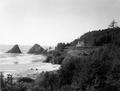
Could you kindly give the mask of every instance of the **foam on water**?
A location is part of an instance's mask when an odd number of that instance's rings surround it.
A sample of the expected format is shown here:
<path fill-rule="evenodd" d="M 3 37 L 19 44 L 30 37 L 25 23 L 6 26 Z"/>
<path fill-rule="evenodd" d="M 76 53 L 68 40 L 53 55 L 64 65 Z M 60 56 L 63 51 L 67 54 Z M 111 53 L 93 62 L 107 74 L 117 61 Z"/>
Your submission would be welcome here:
<path fill-rule="evenodd" d="M 53 65 L 49 63 L 43 63 L 43 60 L 47 59 L 46 58 L 46 56 L 40 55 L 35 55 L 27 54 L 28 48 L 27 49 L 25 48 L 22 49 L 26 50 L 22 53 L 24 54 L 19 54 L 5 53 L 8 49 L 11 49 L 4 46 L 3 45 L 2 49 L 0 45 L 0 72 L 2 72 L 7 75 L 8 74 L 12 74 L 16 76 L 26 76 L 32 74 L 39 72 L 46 71 L 50 71 L 59 69 L 60 65 Z M 36 68 L 38 69 L 37 72 L 36 72 Z M 32 69 L 34 70 L 31 70 Z"/>
<path fill-rule="evenodd" d="M 23 54 L 16 54 L 4 53 L 0 53 L 0 65 L 7 64 L 25 64 L 33 62 L 36 60 L 40 62 L 41 61 L 45 60 L 47 58 L 45 56 L 41 55 L 37 55 Z"/>

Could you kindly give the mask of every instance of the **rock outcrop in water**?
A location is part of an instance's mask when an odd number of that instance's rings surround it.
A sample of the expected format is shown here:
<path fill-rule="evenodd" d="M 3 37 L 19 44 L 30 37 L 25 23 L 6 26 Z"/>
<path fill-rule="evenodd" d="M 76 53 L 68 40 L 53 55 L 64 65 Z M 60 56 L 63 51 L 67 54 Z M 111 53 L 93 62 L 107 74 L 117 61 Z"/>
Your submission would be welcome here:
<path fill-rule="evenodd" d="M 28 52 L 28 54 L 41 54 L 45 51 L 44 48 L 42 48 L 39 44 L 35 44 Z"/>
<path fill-rule="evenodd" d="M 22 53 L 18 45 L 17 44 L 15 45 L 8 51 L 6 52 L 9 53 Z"/>

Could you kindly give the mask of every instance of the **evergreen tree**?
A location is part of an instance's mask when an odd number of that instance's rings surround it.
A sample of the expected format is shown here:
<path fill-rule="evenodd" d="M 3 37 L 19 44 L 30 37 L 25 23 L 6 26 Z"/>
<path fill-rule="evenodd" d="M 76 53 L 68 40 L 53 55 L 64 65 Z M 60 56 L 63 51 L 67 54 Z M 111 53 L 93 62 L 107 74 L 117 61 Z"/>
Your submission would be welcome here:
<path fill-rule="evenodd" d="M 109 26 L 109 28 L 114 28 L 118 27 L 117 24 L 117 22 L 113 19 Z"/>

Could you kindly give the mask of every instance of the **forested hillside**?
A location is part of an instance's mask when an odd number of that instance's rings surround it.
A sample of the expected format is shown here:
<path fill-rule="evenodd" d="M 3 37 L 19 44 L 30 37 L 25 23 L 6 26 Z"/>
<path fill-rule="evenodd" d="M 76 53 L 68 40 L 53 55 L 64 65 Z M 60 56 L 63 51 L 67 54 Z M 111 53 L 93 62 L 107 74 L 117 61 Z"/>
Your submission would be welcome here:
<path fill-rule="evenodd" d="M 4 84 L 3 89 L 3 91 L 120 91 L 120 41 L 119 37 L 120 33 L 120 28 L 109 28 L 102 30 L 89 32 L 85 34 L 78 39 L 77 39 L 70 43 L 64 44 L 66 43 L 59 43 L 54 50 L 53 50 L 48 53 L 48 57 L 46 61 L 46 62 L 50 62 L 54 64 L 60 64 L 61 68 L 57 71 L 45 72 L 40 73 L 38 77 L 36 79 L 22 78 L 20 79 L 16 82 L 14 87 L 10 84 Z M 85 42 L 85 46 L 80 47 L 76 47 L 76 45 L 79 41 L 83 41 Z M 13 90 L 8 90 L 11 89 Z M 4 83 L 4 79 L 3 82 Z"/>
<path fill-rule="evenodd" d="M 117 28 L 113 28 L 103 29 L 101 30 L 88 32 L 81 36 L 80 38 L 76 39 L 72 42 L 71 43 L 72 45 L 76 45 L 78 42 L 79 41 L 84 41 L 86 47 L 87 46 L 102 46 L 103 45 L 112 43 L 113 45 L 113 43 L 117 45 L 120 45 L 120 37 L 119 39 L 120 33 L 120 29 L 118 26 Z"/>

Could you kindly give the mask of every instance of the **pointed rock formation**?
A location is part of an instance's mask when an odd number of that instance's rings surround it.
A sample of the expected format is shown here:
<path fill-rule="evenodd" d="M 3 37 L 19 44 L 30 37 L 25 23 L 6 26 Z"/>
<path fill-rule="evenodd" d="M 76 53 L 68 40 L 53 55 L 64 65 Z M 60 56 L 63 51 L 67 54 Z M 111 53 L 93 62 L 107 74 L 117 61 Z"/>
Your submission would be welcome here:
<path fill-rule="evenodd" d="M 7 53 L 22 53 L 18 45 L 17 44 L 13 46 L 14 47 L 10 49 Z"/>
<path fill-rule="evenodd" d="M 37 44 L 33 45 L 33 46 L 28 52 L 28 54 L 41 54 L 45 51 L 44 48 L 43 48 L 38 44 Z"/>

